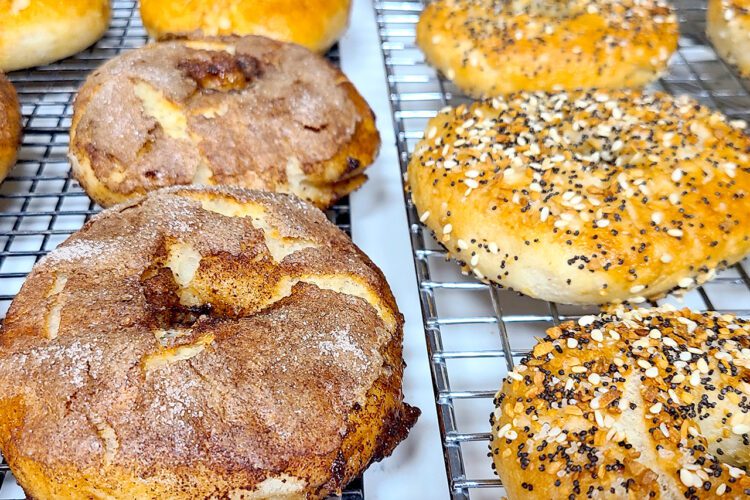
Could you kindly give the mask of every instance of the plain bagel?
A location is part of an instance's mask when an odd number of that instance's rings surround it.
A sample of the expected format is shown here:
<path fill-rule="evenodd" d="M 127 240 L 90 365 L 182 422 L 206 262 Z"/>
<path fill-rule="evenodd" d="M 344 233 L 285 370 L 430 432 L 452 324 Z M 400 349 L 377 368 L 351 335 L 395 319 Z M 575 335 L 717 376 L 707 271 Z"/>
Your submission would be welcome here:
<path fill-rule="evenodd" d="M 205 35 L 260 35 L 286 42 L 297 43 L 317 52 L 324 52 L 341 37 L 347 28 L 351 6 L 351 0 L 141 0 L 140 7 L 144 26 L 152 37 L 158 39 L 175 35 L 186 35 L 199 32 Z"/>
<path fill-rule="evenodd" d="M 0 70 L 7 72 L 47 64 L 78 53 L 100 39 L 108 27 L 111 14 L 110 0 L 4 0 L 0 13 Z"/>

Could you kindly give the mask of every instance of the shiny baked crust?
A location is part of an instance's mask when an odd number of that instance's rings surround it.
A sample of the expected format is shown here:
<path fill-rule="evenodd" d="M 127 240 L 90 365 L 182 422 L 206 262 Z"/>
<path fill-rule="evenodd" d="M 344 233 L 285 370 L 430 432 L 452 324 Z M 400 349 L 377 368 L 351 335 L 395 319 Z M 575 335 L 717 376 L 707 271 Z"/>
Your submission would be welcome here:
<path fill-rule="evenodd" d="M 718 112 L 713 112 L 689 98 L 631 90 L 558 93 L 521 93 L 440 112 L 427 126 L 426 136 L 416 147 L 408 169 L 408 183 L 421 219 L 464 269 L 483 281 L 497 283 L 536 298 L 574 304 L 599 304 L 629 300 L 635 303 L 662 296 L 672 290 L 685 291 L 712 278 L 717 270 L 737 262 L 750 251 L 750 212 L 748 208 L 750 139 L 743 133 L 744 122 L 730 122 Z"/>
<path fill-rule="evenodd" d="M 47 64 L 68 57 L 81 51 L 100 39 L 108 27 L 111 14 L 110 0 L 0 0 L 0 70 L 7 72 Z"/>
<path fill-rule="evenodd" d="M 746 498 L 750 491 L 750 480 L 745 472 L 750 464 L 750 321 L 713 312 L 702 313 L 666 308 L 644 309 L 600 316 L 590 316 L 550 329 L 528 357 L 509 374 L 495 399 L 496 409 L 491 416 L 492 432 L 491 456 L 510 499 L 548 499 L 554 490 L 553 498 L 701 498 Z"/>
<path fill-rule="evenodd" d="M 351 0 L 163 0 L 141 0 L 140 6 L 143 23 L 151 37 L 158 39 L 173 34 L 183 35 L 198 32 L 208 35 L 260 35 L 286 42 L 297 43 L 317 52 L 325 52 L 343 35 L 347 28 L 351 6 Z"/>
<path fill-rule="evenodd" d="M 168 188 L 102 212 L 37 264 L 9 309 L 0 336 L 0 449 L 29 497 L 41 498 L 319 498 L 338 491 L 373 461 L 388 455 L 406 434 L 420 412 L 402 402 L 402 319 L 384 277 L 377 267 L 314 207 L 288 195 L 224 188 Z"/>
<path fill-rule="evenodd" d="M 21 121 L 20 106 L 15 89 L 11 83 L 1 71 L 0 74 L 0 182 L 5 178 L 15 162 L 17 151 L 21 138 L 21 129 L 22 125 Z"/>
<path fill-rule="evenodd" d="M 416 40 L 429 62 L 467 94 L 475 97 L 500 95 L 521 90 L 556 90 L 582 88 L 614 88 L 640 86 L 653 80 L 665 69 L 668 59 L 677 46 L 678 24 L 672 8 L 662 0 L 578 0 L 567 2 L 556 0 L 436 0 L 425 7 L 417 25 Z"/>
<path fill-rule="evenodd" d="M 108 62 L 88 78 L 76 99 L 71 129 L 70 156 L 74 174 L 91 198 L 106 207 L 158 188 L 172 185 L 215 184 L 293 193 L 324 208 L 360 186 L 367 179 L 363 170 L 373 162 L 380 144 L 373 113 L 348 79 L 328 62 L 298 45 L 280 43 L 260 36 L 197 38 L 160 42 L 124 54 Z"/>
<path fill-rule="evenodd" d="M 750 77 L 750 38 L 747 34 L 750 30 L 750 3 L 743 0 L 708 0 L 706 33 L 720 57 L 737 67 L 743 76 Z"/>

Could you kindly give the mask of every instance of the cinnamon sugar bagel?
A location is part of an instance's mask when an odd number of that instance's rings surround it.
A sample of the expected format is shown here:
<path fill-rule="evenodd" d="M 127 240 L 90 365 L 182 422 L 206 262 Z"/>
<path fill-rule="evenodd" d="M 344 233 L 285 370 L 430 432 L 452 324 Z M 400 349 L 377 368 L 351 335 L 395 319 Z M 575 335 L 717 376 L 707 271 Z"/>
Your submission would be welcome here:
<path fill-rule="evenodd" d="M 317 52 L 325 52 L 346 32 L 352 0 L 140 0 L 140 10 L 144 26 L 152 37 L 157 39 L 176 34 L 186 35 L 197 31 L 207 35 L 260 35 L 286 42 L 297 43 Z"/>
<path fill-rule="evenodd" d="M 131 51 L 108 62 L 88 78 L 76 100 L 71 130 L 70 155 L 74 174 L 92 199 L 106 207 L 161 187 L 176 185 L 227 185 L 292 193 L 323 208 L 359 187 L 366 179 L 364 171 L 376 157 L 380 142 L 372 111 L 347 78 L 327 61 L 302 47 L 255 36 L 195 38 L 157 43 Z"/>
<path fill-rule="evenodd" d="M 555 90 L 585 87 L 613 88 L 639 86 L 654 80 L 666 67 L 667 61 L 677 47 L 678 25 L 673 9 L 662 0 L 578 0 L 567 2 L 556 0 L 436 0 L 425 7 L 417 25 L 416 40 L 429 62 L 470 96 L 495 96 L 521 90 Z"/>
<path fill-rule="evenodd" d="M 689 98 L 628 90 L 560 93 L 519 93 L 500 99 L 444 110 L 429 122 L 425 137 L 417 146 L 408 168 L 408 183 L 420 217 L 463 268 L 481 280 L 505 286 L 535 298 L 574 304 L 599 304 L 629 300 L 638 303 L 674 290 L 687 290 L 712 278 L 717 270 L 737 262 L 750 251 L 750 171 L 748 159 L 750 140 L 743 132 L 744 122 L 729 122 L 721 113 L 713 112 Z"/>
<path fill-rule="evenodd" d="M 27 495 L 33 498 L 319 498 L 340 490 L 370 463 L 388 455 L 405 436 L 419 412 L 402 402 L 402 318 L 380 270 L 316 209 L 292 196 L 226 188 L 170 188 L 104 211 L 37 264 L 8 311 L 0 336 L 0 449 Z"/>
<path fill-rule="evenodd" d="M 15 162 L 17 152 L 21 139 L 21 130 L 22 126 L 21 117 L 20 106 L 15 89 L 11 83 L 1 71 L 0 74 L 0 182 L 5 178 Z"/>
<path fill-rule="evenodd" d="M 548 499 L 553 490 L 555 498 L 704 499 L 749 497 L 750 481 L 746 473 L 750 463 L 750 322 L 733 316 L 663 308 L 619 312 L 613 315 L 591 316 L 550 329 L 528 357 L 509 374 L 495 400 L 496 408 L 491 417 L 492 431 L 491 456 L 510 499 Z"/>
<path fill-rule="evenodd" d="M 746 0 L 708 0 L 706 33 L 717 52 L 723 59 L 736 66 L 744 77 L 750 77 L 750 35 L 750 3 Z"/>

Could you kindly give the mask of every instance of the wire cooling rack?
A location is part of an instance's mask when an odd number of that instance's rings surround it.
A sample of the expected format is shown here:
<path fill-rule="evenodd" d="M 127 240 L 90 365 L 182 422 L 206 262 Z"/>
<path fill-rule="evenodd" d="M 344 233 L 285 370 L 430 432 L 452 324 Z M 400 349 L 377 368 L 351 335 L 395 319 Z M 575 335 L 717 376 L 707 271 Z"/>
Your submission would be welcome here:
<path fill-rule="evenodd" d="M 140 19 L 137 1 L 114 0 L 111 26 L 99 42 L 84 52 L 48 66 L 8 74 L 16 88 L 22 107 L 24 134 L 17 164 L 0 186 L 0 318 L 4 318 L 11 301 L 19 290 L 26 276 L 36 262 L 81 227 L 84 222 L 101 209 L 91 201 L 71 176 L 67 156 L 73 102 L 78 88 L 90 72 L 107 60 L 126 50 L 142 46 L 147 42 L 147 36 Z M 0 500 L 18 499 L 21 492 L 0 455 Z M 352 234 L 348 199 L 342 199 L 327 212 L 329 219 L 347 233 Z M 365 497 L 362 479 L 355 479 L 342 494 L 343 500 L 360 500 Z M 339 63 L 338 47 L 334 47 L 326 56 L 335 64 Z"/>
<path fill-rule="evenodd" d="M 445 252 L 421 224 L 411 200 L 407 199 L 407 210 L 438 413 L 451 496 L 455 499 L 500 498 L 504 493 L 500 482 L 492 472 L 487 454 L 489 441 L 489 416 L 493 408 L 492 399 L 507 372 L 534 344 L 534 337 L 543 336 L 546 329 L 562 321 L 595 312 L 596 308 L 571 307 L 522 297 L 514 293 L 487 286 L 461 274 L 456 263 L 445 261 Z M 422 0 L 392 1 L 375 0 L 375 7 L 388 81 L 401 167 L 404 172 L 415 144 L 421 138 L 427 121 L 443 106 L 471 102 L 453 84 L 427 65 L 414 42 L 415 26 L 423 6 Z M 718 58 L 704 35 L 706 6 L 704 0 L 680 0 L 675 4 L 679 13 L 682 34 L 678 51 L 671 60 L 668 74 L 653 86 L 675 94 L 688 94 L 736 119 L 748 119 L 750 115 L 750 83 L 737 77 L 733 70 Z M 747 261 L 720 274 L 715 280 L 686 295 L 681 302 L 674 298 L 659 301 L 685 305 L 699 310 L 712 309 L 750 316 L 750 282 Z"/>

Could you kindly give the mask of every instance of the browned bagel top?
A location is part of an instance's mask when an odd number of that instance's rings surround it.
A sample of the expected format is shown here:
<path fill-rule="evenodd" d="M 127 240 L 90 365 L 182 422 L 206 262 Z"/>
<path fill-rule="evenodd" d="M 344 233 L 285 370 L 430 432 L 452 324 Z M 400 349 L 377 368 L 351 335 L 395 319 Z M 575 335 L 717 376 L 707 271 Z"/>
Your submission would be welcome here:
<path fill-rule="evenodd" d="M 314 187 L 343 182 L 361 174 L 378 149 L 379 141 L 370 109 L 345 76 L 323 58 L 299 46 L 256 36 L 235 37 L 225 36 L 174 40 L 151 44 L 112 59 L 90 76 L 77 97 L 71 135 L 71 153 L 77 162 L 89 164 L 96 181 L 76 172 L 88 191 L 95 181 L 120 198 L 167 186 L 193 184 L 229 185 L 288 192 L 295 183 L 307 182 Z M 365 122 L 373 130 L 363 136 L 358 127 Z"/>
<path fill-rule="evenodd" d="M 0 338 L 0 415 L 7 422 L 12 420 L 11 410 L 24 412 L 23 425 L 8 434 L 0 431 L 0 447 L 12 446 L 48 467 L 71 466 L 82 469 L 112 465 L 139 471 L 199 466 L 221 473 L 246 470 L 260 482 L 262 475 L 284 470 L 301 456 L 312 460 L 340 447 L 350 416 L 377 378 L 389 369 L 385 353 L 389 346 L 400 346 L 401 317 L 381 272 L 319 210 L 290 196 L 238 190 L 172 189 L 154 192 L 142 200 L 117 206 L 97 216 L 37 265 L 9 310 Z"/>

